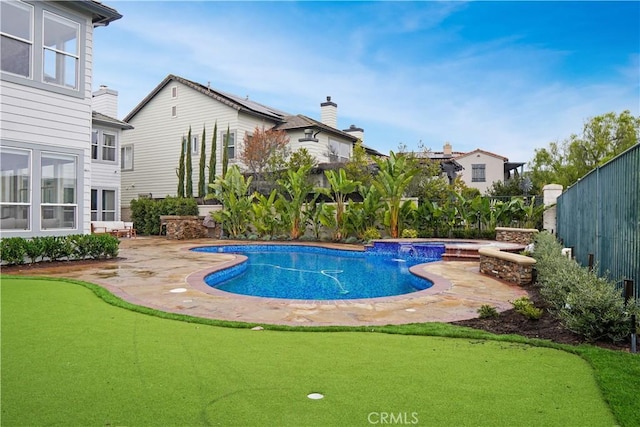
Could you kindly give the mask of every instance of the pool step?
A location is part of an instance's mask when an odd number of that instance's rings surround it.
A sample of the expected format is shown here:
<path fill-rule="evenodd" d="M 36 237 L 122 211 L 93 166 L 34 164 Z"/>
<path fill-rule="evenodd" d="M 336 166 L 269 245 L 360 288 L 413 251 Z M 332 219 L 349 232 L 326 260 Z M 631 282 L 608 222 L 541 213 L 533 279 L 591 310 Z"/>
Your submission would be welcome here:
<path fill-rule="evenodd" d="M 447 246 L 445 252 L 442 256 L 443 261 L 479 261 L 480 256 L 478 252 L 478 248 L 459 248 Z"/>

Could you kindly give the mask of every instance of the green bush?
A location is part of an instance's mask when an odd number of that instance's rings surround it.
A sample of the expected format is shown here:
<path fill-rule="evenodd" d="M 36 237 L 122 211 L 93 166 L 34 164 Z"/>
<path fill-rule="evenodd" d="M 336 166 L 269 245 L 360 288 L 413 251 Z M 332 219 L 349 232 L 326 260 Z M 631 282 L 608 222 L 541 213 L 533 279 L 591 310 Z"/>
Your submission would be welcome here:
<path fill-rule="evenodd" d="M 365 230 L 365 231 L 363 235 L 363 240 L 366 242 L 377 239 L 380 239 L 381 237 L 380 231 L 376 228 L 374 227 L 370 227 Z"/>
<path fill-rule="evenodd" d="M 626 306 L 622 295 L 613 282 L 597 275 L 561 254 L 562 247 L 552 235 L 542 232 L 536 236 L 533 255 L 536 260 L 537 282 L 540 287 L 540 292 L 554 315 L 558 317 L 568 329 L 591 341 L 606 339 L 618 341 L 630 334 L 630 315 L 639 309 L 633 302 Z"/>
<path fill-rule="evenodd" d="M 515 310 L 515 311 L 523 315 L 531 320 L 539 320 L 543 313 L 543 310 L 535 307 L 528 297 L 522 297 L 511 302 Z"/>
<path fill-rule="evenodd" d="M 417 238 L 418 236 L 418 232 L 414 229 L 407 228 L 402 231 L 401 236 L 403 238 Z"/>
<path fill-rule="evenodd" d="M 26 254 L 25 246 L 25 242 L 23 238 L 15 237 L 10 238 L 5 238 L 0 240 L 0 260 L 10 265 L 16 264 L 19 265 L 24 263 Z"/>
<path fill-rule="evenodd" d="M 132 220 L 136 225 L 137 232 L 143 235 L 159 235 L 161 232 L 160 215 L 197 216 L 199 213 L 196 199 L 190 198 L 166 197 L 165 199 L 157 200 L 144 198 L 142 199 L 135 199 L 131 201 L 131 212 Z"/>
<path fill-rule="evenodd" d="M 479 318 L 492 318 L 497 317 L 500 315 L 499 314 L 495 307 L 492 306 L 487 304 L 483 304 L 477 311 L 479 315 Z"/>
<path fill-rule="evenodd" d="M 90 235 L 46 236 L 29 239 L 18 237 L 0 239 L 0 262 L 6 265 L 22 265 L 27 257 L 32 263 L 38 260 L 56 261 L 61 259 L 72 260 L 82 260 L 88 257 L 93 259 L 117 257 L 119 249 L 119 239 L 109 234 L 93 234 Z"/>

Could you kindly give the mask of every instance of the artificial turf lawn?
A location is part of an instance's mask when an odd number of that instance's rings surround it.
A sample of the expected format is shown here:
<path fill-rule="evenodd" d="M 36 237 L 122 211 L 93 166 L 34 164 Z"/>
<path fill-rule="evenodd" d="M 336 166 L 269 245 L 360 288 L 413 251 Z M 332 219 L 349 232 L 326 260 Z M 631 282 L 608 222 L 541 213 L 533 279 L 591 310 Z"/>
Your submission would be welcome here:
<path fill-rule="evenodd" d="M 589 365 L 580 357 L 558 350 L 505 342 L 356 332 L 283 332 L 225 328 L 168 320 L 133 312 L 106 304 L 86 288 L 62 281 L 3 278 L 1 282 L 2 360 L 2 425 L 246 425 L 367 425 L 393 415 L 393 420 L 432 426 L 528 426 L 613 426 L 616 422 L 602 398 Z M 314 401 L 305 397 L 312 392 L 324 393 L 325 399 Z"/>

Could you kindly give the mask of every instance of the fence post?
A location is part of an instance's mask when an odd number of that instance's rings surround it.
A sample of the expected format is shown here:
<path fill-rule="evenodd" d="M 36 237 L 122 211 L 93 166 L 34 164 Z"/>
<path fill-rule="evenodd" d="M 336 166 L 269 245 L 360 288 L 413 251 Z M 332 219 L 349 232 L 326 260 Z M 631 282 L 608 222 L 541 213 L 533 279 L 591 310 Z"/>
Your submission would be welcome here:
<path fill-rule="evenodd" d="M 636 315 L 632 313 L 631 318 L 631 353 L 636 353 L 637 349 L 636 347 L 637 341 L 637 330 L 636 323 L 637 325 Z M 624 282 L 624 291 L 625 305 L 629 303 L 634 293 L 634 284 L 633 280 L 625 279 Z"/>
<path fill-rule="evenodd" d="M 593 272 L 594 264 L 594 254 L 589 253 L 588 256 L 588 268 L 589 272 Z"/>

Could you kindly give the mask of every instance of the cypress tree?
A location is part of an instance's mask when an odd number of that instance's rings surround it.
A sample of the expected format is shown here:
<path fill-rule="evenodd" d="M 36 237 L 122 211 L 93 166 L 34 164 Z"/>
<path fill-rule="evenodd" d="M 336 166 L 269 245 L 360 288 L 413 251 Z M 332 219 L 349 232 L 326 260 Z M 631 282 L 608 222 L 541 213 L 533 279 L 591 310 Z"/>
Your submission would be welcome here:
<path fill-rule="evenodd" d="M 228 151 L 230 136 L 230 131 L 229 124 L 227 130 L 224 140 L 223 147 L 222 169 L 222 174 L 223 178 L 225 177 L 227 172 L 229 159 L 228 156 Z"/>
<path fill-rule="evenodd" d="M 189 127 L 187 142 L 185 151 L 186 151 L 186 167 L 185 188 L 185 195 L 188 199 L 193 197 L 192 166 L 192 136 L 191 127 Z"/>
<path fill-rule="evenodd" d="M 201 152 L 200 155 L 199 170 L 198 193 L 198 197 L 201 198 L 205 196 L 206 192 L 205 174 L 206 160 L 206 128 L 203 124 L 203 129 L 201 143 L 200 148 Z"/>
<path fill-rule="evenodd" d="M 177 197 L 182 198 L 185 196 L 185 170 L 184 166 L 185 152 L 184 154 L 185 148 L 185 141 L 183 136 L 180 146 L 181 150 L 178 170 L 177 172 L 178 178 Z"/>
<path fill-rule="evenodd" d="M 208 183 L 211 184 L 215 181 L 216 171 L 217 142 L 217 120 L 216 120 L 213 133 L 212 140 L 212 148 L 210 156 L 209 165 L 209 176 Z M 214 191 L 212 187 L 207 186 L 207 194 L 213 194 Z"/>

